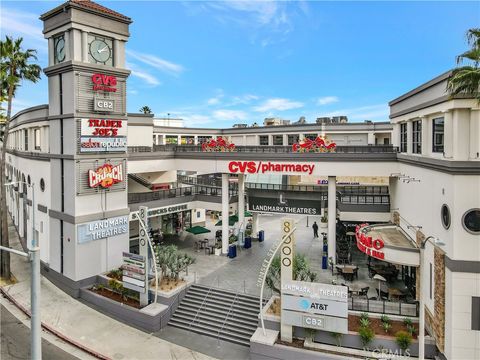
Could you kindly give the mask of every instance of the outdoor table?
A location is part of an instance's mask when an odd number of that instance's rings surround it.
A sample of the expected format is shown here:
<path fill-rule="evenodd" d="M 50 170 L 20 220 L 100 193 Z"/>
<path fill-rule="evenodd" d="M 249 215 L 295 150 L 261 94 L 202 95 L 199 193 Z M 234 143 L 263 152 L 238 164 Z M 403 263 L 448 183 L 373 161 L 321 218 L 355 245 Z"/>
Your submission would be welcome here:
<path fill-rule="evenodd" d="M 357 276 L 358 278 L 358 267 L 353 265 L 336 265 L 336 268 L 339 273 L 341 273 L 344 278 L 351 281 L 353 280 L 354 276 Z"/>
<path fill-rule="evenodd" d="M 359 295 L 360 291 L 361 293 L 362 288 L 361 284 L 353 284 L 349 285 L 349 290 L 351 291 L 352 295 Z"/>
<path fill-rule="evenodd" d="M 208 239 L 203 239 L 205 240 L 199 240 L 200 247 L 198 248 L 203 249 L 205 248 L 207 243 L 208 243 Z"/>

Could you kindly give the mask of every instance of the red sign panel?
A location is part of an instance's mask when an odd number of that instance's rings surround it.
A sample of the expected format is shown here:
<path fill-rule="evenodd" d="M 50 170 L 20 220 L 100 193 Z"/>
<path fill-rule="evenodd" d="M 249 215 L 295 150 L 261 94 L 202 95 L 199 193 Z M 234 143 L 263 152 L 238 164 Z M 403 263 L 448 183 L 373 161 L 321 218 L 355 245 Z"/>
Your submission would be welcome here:
<path fill-rule="evenodd" d="M 123 168 L 121 164 L 114 166 L 106 164 L 94 170 L 89 170 L 88 175 L 89 187 L 93 188 L 99 186 L 106 188 L 110 188 L 113 184 L 118 183 L 123 181 Z"/>
<path fill-rule="evenodd" d="M 315 167 L 315 164 L 282 163 L 263 162 L 261 161 L 257 162 L 253 161 L 232 161 L 228 163 L 228 168 L 231 173 L 248 173 L 252 174 L 257 173 L 267 173 L 274 172 L 283 173 L 287 172 L 304 173 L 311 175 Z"/>
<path fill-rule="evenodd" d="M 116 76 L 97 73 L 92 75 L 93 90 L 96 91 L 117 92 L 116 84 L 117 86 L 117 81 Z"/>
<path fill-rule="evenodd" d="M 369 224 L 365 224 L 360 226 L 357 226 L 356 230 L 356 234 L 357 246 L 359 250 L 368 255 L 375 258 L 380 260 L 384 260 L 385 256 L 384 252 L 380 250 L 384 247 L 384 241 L 381 239 L 374 239 L 370 236 L 366 236 L 361 229 Z"/>

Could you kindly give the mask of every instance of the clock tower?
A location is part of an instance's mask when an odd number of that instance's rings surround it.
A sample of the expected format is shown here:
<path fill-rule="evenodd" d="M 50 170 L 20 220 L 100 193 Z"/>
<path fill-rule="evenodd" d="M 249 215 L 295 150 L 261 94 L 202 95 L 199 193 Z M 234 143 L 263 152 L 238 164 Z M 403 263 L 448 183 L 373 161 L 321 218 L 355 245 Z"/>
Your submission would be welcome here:
<path fill-rule="evenodd" d="M 70 0 L 41 16 L 44 26 L 43 34 L 48 41 L 49 62 L 44 71 L 48 78 L 49 104 L 49 136 L 51 164 L 51 177 L 50 242 L 49 267 L 74 288 L 84 280 L 121 265 L 123 251 L 129 250 L 127 183 L 127 136 L 126 81 L 130 73 L 125 67 L 125 45 L 129 37 L 130 18 L 89 0 Z"/>

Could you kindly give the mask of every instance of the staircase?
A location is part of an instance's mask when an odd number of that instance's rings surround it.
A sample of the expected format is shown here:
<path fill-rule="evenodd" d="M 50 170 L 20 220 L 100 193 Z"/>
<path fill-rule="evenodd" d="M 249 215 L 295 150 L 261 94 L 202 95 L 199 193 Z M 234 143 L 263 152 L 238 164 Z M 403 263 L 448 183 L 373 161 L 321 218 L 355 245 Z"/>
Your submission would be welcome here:
<path fill-rule="evenodd" d="M 251 337 L 257 328 L 259 308 L 259 298 L 254 296 L 231 292 L 226 290 L 206 287 L 201 285 L 191 285 L 187 293 L 180 303 L 168 324 L 172 326 L 235 343 L 240 345 L 249 346 Z"/>
<path fill-rule="evenodd" d="M 128 176 L 130 180 L 133 180 L 145 187 L 151 190 L 152 188 L 152 183 L 142 177 L 138 175 L 133 173 L 129 173 Z"/>

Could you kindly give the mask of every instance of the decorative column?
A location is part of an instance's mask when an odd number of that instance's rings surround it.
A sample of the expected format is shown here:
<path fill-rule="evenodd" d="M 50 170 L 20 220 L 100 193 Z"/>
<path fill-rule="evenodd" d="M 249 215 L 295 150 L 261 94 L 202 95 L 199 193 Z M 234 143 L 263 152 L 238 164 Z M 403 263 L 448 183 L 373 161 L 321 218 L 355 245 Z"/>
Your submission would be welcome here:
<path fill-rule="evenodd" d="M 452 158 L 453 156 L 453 126 L 452 111 L 448 110 L 443 112 L 444 116 L 444 157 L 447 158 Z"/>
<path fill-rule="evenodd" d="M 65 42 L 65 61 L 71 60 L 72 59 L 71 52 L 71 31 L 66 31 L 65 34 L 64 38 Z"/>
<path fill-rule="evenodd" d="M 229 222 L 229 174 L 224 173 L 222 176 L 222 253 L 225 254 L 228 252 L 229 240 L 228 226 Z"/>
<path fill-rule="evenodd" d="M 256 238 L 257 237 L 258 229 L 258 213 L 253 213 L 252 216 L 252 237 Z"/>
<path fill-rule="evenodd" d="M 86 31 L 82 31 L 81 37 L 82 43 L 81 42 L 82 50 L 82 61 L 84 62 L 88 62 L 88 53 L 89 55 L 88 46 L 88 34 Z"/>
<path fill-rule="evenodd" d="M 430 142 L 431 136 L 429 136 L 429 130 L 430 128 L 428 122 L 428 118 L 424 116 L 425 117 L 421 117 L 421 124 L 422 128 L 421 133 L 421 153 L 424 157 L 425 156 L 429 154 L 431 149 L 431 145 Z"/>
<path fill-rule="evenodd" d="M 413 152 L 413 137 L 412 130 L 413 128 L 412 121 L 408 121 L 407 124 L 407 146 L 406 153 L 408 154 L 412 154 Z"/>
<path fill-rule="evenodd" d="M 333 262 L 336 263 L 336 176 L 328 176 L 328 257 L 333 259 Z"/>
<path fill-rule="evenodd" d="M 52 37 L 48 38 L 48 47 L 49 51 L 48 58 L 48 64 L 49 66 L 53 66 L 54 64 L 54 56 L 55 52 L 54 45 L 54 39 L 55 38 Z"/>
<path fill-rule="evenodd" d="M 238 179 L 238 214 L 240 227 L 240 231 L 244 232 L 245 228 L 245 175 L 243 174 L 239 174 Z"/>

